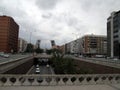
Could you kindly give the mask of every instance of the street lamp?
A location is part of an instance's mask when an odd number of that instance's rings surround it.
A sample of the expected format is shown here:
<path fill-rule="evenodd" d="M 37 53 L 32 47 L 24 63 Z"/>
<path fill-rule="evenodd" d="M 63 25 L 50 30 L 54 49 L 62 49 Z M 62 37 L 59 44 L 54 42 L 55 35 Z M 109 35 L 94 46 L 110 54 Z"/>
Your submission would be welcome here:
<path fill-rule="evenodd" d="M 30 43 L 31 45 L 31 40 L 32 32 L 30 32 Z"/>

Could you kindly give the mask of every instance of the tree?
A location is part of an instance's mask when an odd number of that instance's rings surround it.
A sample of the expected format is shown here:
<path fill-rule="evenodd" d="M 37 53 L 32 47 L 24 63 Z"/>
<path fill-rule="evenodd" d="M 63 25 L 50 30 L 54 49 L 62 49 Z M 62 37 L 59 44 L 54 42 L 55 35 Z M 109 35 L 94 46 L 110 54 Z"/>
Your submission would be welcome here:
<path fill-rule="evenodd" d="M 30 53 L 33 52 L 33 46 L 30 42 L 29 44 L 28 42 L 27 47 L 25 51 L 26 52 Z"/>
<path fill-rule="evenodd" d="M 58 50 L 54 52 L 53 55 L 52 60 L 51 58 L 52 65 L 54 68 L 55 73 L 58 74 L 74 74 L 76 71 L 73 60 L 70 58 L 64 58 L 64 54 L 63 54 L 59 51 Z"/>
<path fill-rule="evenodd" d="M 38 48 L 34 51 L 37 53 L 43 53 L 43 49 Z"/>

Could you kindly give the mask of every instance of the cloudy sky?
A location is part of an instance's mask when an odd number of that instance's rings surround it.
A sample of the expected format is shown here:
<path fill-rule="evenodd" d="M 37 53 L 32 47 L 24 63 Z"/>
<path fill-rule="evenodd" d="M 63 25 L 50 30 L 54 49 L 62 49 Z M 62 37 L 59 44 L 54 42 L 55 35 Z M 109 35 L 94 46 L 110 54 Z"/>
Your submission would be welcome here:
<path fill-rule="evenodd" d="M 15 21 L 19 24 L 20 28 L 19 33 L 19 37 L 21 37 L 29 42 L 30 42 L 30 35 L 32 39 L 31 40 L 34 44 L 38 38 L 39 39 L 41 40 L 42 47 L 47 48 L 45 47 L 50 47 L 50 40 L 55 40 L 56 44 L 61 45 L 67 42 L 69 42 L 75 39 L 84 35 L 89 34 L 106 35 L 106 25 L 107 19 L 109 16 L 111 12 L 120 10 L 120 0 L 0 0 L 0 15 L 5 15 L 13 17 Z"/>

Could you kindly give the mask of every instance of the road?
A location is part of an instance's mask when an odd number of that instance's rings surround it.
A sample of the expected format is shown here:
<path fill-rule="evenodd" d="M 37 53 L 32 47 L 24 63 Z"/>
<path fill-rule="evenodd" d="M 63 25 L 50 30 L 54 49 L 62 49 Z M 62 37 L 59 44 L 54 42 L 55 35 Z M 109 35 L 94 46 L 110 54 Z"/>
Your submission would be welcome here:
<path fill-rule="evenodd" d="M 0 63 L 2 63 L 15 60 L 18 59 L 28 57 L 32 55 L 30 54 L 24 54 L 26 55 L 18 54 L 9 54 L 11 55 L 7 58 L 0 56 Z"/>
<path fill-rule="evenodd" d="M 54 71 L 52 67 L 50 65 L 49 67 L 43 66 L 39 66 L 40 70 L 40 74 L 42 75 L 43 74 L 54 74 Z M 29 71 L 28 70 L 27 74 L 35 74 L 35 69 L 37 68 L 33 65 Z"/>
<path fill-rule="evenodd" d="M 120 60 L 114 61 L 116 60 L 102 58 L 94 58 L 82 57 L 83 58 L 77 57 L 72 57 L 73 59 L 85 61 L 89 62 L 103 65 L 117 68 L 120 68 Z"/>

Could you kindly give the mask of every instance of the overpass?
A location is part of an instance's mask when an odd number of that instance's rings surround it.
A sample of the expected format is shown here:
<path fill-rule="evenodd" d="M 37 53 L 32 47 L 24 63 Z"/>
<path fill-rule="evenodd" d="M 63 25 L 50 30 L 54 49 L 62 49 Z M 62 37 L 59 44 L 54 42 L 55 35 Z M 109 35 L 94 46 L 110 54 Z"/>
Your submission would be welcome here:
<path fill-rule="evenodd" d="M 57 89 L 62 90 L 68 89 L 73 90 L 120 90 L 120 74 L 90 74 L 84 75 L 86 74 L 82 74 L 76 75 L 78 74 L 70 75 L 54 75 L 56 74 L 48 75 L 43 75 L 29 74 L 31 75 L 23 74 L 0 74 L 0 90 L 17 90 L 15 89 L 22 90 L 20 89 L 27 90 L 34 90 L 32 89 L 39 90 L 39 89 L 46 90 L 53 90 Z M 16 59 L 13 59 L 6 61 L 0 63 L 0 73 L 3 73 L 13 68 L 17 68 L 15 67 L 20 66 L 25 64 L 25 66 L 31 65 L 29 64 L 27 63 L 32 61 L 33 61 L 33 58 L 51 58 L 51 56 L 45 55 L 40 55 L 36 56 L 30 55 L 25 55 L 27 56 L 20 57 Z M 101 60 L 100 62 L 96 60 L 97 61 L 87 60 L 86 58 L 85 62 L 87 62 L 97 64 L 101 64 Z M 74 58 L 76 59 L 78 60 L 85 61 L 79 58 Z M 104 65 L 108 66 L 106 65 L 110 62 L 106 62 Z M 119 65 L 119 63 L 115 63 L 113 64 Z M 30 63 L 32 64 L 34 62 Z M 23 70 L 26 68 L 22 69 Z"/>

